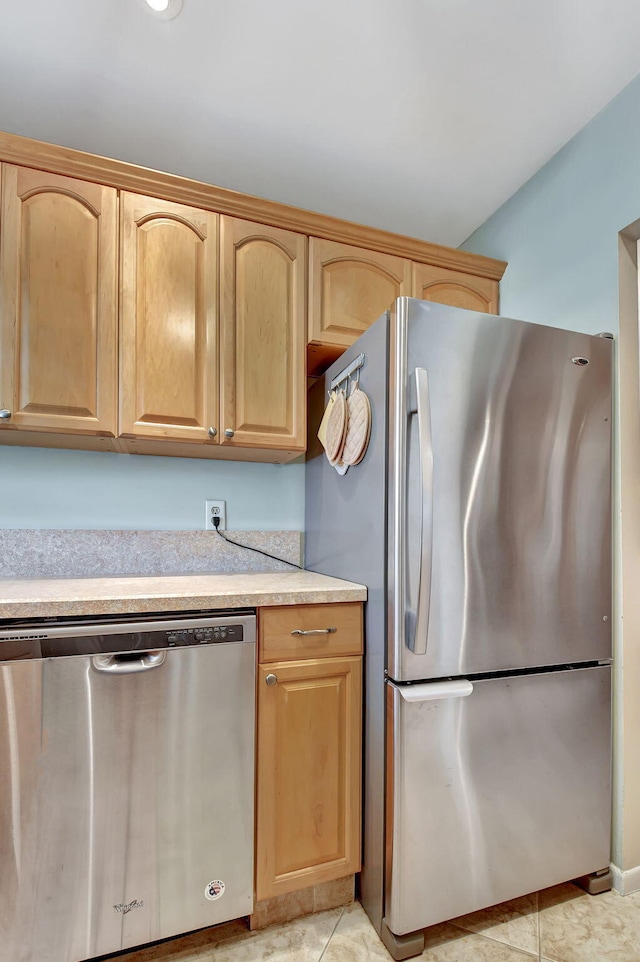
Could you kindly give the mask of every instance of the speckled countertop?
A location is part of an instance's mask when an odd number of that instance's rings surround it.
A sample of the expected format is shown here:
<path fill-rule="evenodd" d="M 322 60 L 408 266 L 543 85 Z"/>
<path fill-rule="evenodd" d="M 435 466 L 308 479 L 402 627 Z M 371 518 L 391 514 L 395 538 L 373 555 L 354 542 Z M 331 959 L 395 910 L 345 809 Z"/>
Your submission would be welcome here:
<path fill-rule="evenodd" d="M 364 586 L 307 571 L 261 573 L 128 577 L 76 578 L 0 578 L 0 618 L 27 618 L 117 613 L 251 607 L 355 601 L 366 600 L 367 591 Z"/>

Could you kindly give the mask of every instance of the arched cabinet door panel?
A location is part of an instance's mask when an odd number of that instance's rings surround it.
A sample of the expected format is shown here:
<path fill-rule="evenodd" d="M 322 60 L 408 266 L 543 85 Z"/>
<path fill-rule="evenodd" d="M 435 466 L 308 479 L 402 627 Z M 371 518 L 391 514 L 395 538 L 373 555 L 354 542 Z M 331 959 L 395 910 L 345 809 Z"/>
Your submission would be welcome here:
<path fill-rule="evenodd" d="M 487 278 L 419 263 L 413 263 L 413 296 L 417 298 L 484 313 L 498 314 L 498 282 Z"/>
<path fill-rule="evenodd" d="M 0 260 L 0 408 L 11 413 L 0 422 L 1 430 L 47 431 L 93 435 L 115 436 L 117 416 L 117 190 L 100 185 L 13 165 L 2 165 Z"/>
<path fill-rule="evenodd" d="M 306 443 L 305 314 L 305 269 L 306 239 L 303 235 L 223 215 L 221 219 L 221 422 L 220 443 L 229 447 L 250 446 L 303 451 Z"/>
<path fill-rule="evenodd" d="M 217 255 L 217 215 L 207 211 L 124 192 L 121 199 L 122 222 L 120 369 L 121 373 L 121 434 L 126 437 L 167 439 L 219 443 L 218 402 L 217 292 L 216 287 Z"/>
<path fill-rule="evenodd" d="M 345 349 L 387 309 L 397 297 L 411 294 L 411 261 L 399 257 L 312 237 L 309 242 L 309 341 Z"/>

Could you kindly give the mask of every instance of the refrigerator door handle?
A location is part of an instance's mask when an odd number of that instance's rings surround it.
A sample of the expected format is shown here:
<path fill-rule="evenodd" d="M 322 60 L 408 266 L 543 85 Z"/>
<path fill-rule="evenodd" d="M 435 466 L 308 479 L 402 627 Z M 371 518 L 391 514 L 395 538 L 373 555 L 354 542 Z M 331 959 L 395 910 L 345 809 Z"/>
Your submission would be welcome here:
<path fill-rule="evenodd" d="M 427 369 L 417 367 L 413 374 L 411 413 L 417 415 L 419 458 L 420 523 L 420 539 L 417 599 L 416 609 L 407 609 L 406 637 L 408 647 L 417 655 L 426 655 L 431 593 L 432 542 L 433 534 L 433 455 L 429 385 Z"/>
<path fill-rule="evenodd" d="M 473 691 L 473 684 L 464 678 L 458 680 L 437 682 L 411 685 L 402 687 L 393 685 L 405 702 L 409 703 L 469 696 Z"/>

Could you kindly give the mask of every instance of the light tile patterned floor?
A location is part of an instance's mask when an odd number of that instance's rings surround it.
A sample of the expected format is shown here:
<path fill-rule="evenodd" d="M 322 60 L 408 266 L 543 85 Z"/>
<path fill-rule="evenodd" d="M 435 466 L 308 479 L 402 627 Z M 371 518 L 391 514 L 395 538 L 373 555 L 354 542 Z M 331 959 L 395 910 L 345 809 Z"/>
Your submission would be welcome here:
<path fill-rule="evenodd" d="M 568 883 L 427 929 L 423 962 L 605 962 L 640 962 L 640 893 L 623 898 L 612 892 L 593 897 Z M 251 933 L 242 922 L 232 922 L 179 939 L 110 958 L 110 962 L 321 962 L 388 962 L 391 958 L 377 936 L 360 905 L 356 903 L 346 908 L 335 909 Z"/>

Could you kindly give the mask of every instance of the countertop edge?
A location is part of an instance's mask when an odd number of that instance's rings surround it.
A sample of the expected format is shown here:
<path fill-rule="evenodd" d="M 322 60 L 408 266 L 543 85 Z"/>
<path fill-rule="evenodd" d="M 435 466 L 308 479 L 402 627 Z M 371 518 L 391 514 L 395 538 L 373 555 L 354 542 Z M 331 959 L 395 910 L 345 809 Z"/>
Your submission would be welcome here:
<path fill-rule="evenodd" d="M 309 572 L 309 581 L 316 582 L 304 587 L 305 572 L 295 575 L 295 583 L 287 587 L 285 574 L 283 587 L 273 585 L 274 573 L 267 574 L 271 584 L 246 586 L 246 576 L 236 576 L 245 584 L 233 586 L 234 575 L 224 575 L 224 586 L 189 588 L 188 582 L 196 579 L 185 579 L 184 589 L 176 582 L 181 576 L 154 579 L 124 578 L 113 579 L 113 590 L 109 589 L 112 579 L 99 579 L 99 590 L 91 591 L 96 580 L 88 578 L 86 583 L 76 579 L 71 585 L 66 579 L 42 581 L 20 582 L 20 591 L 12 592 L 3 600 L 0 580 L 0 619 L 77 616 L 135 613 L 187 611 L 202 609 L 247 608 L 366 601 L 367 587 Z M 251 580 L 259 581 L 260 575 L 253 574 Z M 33 597 L 24 597 L 30 588 Z M 172 581 L 165 587 L 161 581 Z M 149 591 L 149 581 L 155 589 Z M 39 592 L 44 584 L 47 590 Z"/>

